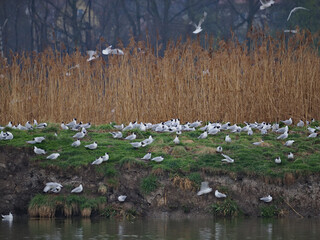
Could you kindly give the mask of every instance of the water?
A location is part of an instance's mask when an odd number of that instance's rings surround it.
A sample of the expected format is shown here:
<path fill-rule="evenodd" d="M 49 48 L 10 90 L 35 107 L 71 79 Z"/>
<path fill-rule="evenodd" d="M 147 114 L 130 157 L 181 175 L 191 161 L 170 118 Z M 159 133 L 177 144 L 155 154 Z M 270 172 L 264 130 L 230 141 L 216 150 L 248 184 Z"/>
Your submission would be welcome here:
<path fill-rule="evenodd" d="M 126 221 L 103 219 L 37 219 L 16 219 L 11 223 L 4 221 L 0 222 L 0 239 L 44 239 L 48 240 L 69 239 L 81 240 L 82 239 L 150 239 L 171 239 L 175 240 L 192 239 L 198 239 L 202 240 L 213 239 L 274 239 L 278 240 L 283 239 L 320 239 L 320 219 L 271 219 L 249 218 L 223 219 L 201 218 L 176 220 L 165 218 L 163 219 L 146 219 L 130 221 Z"/>

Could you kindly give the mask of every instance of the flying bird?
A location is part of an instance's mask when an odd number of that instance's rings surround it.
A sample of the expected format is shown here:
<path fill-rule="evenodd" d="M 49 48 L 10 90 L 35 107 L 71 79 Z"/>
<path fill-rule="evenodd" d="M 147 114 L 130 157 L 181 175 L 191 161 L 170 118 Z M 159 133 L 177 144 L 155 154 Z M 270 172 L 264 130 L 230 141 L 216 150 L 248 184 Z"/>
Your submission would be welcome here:
<path fill-rule="evenodd" d="M 208 182 L 201 182 L 201 185 L 200 190 L 197 194 L 198 196 L 209 193 L 212 191 L 212 187 L 211 189 L 208 185 Z"/>
<path fill-rule="evenodd" d="M 191 24 L 196 28 L 193 32 L 195 34 L 196 34 L 200 33 L 203 29 L 201 28 L 201 24 L 203 23 L 206 18 L 207 14 L 207 12 L 204 12 L 203 18 L 201 18 L 198 24 L 198 25 L 191 21 L 188 23 Z"/>
<path fill-rule="evenodd" d="M 290 11 L 290 12 L 287 19 L 288 22 L 292 14 L 298 10 L 302 10 L 311 11 L 309 9 L 302 7 L 296 7 L 294 8 Z"/>
<path fill-rule="evenodd" d="M 268 0 L 270 1 L 266 0 L 260 0 L 261 6 L 260 5 L 260 10 L 263 10 L 269 7 L 270 7 L 275 3 L 274 0 Z"/>
<path fill-rule="evenodd" d="M 221 160 L 222 162 L 233 163 L 234 163 L 234 159 L 231 158 L 227 155 L 223 154 L 221 155 L 225 158 Z"/>

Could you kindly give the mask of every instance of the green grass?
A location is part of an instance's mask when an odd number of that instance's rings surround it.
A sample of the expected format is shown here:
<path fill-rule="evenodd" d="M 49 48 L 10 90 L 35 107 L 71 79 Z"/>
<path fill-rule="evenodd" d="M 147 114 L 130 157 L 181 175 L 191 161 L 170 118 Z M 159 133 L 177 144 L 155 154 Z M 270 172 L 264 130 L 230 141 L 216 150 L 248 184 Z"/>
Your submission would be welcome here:
<path fill-rule="evenodd" d="M 149 175 L 149 176 L 142 179 L 140 187 L 142 192 L 147 195 L 148 194 L 156 190 L 157 189 L 159 184 L 158 183 L 157 177 L 153 175 Z"/>
<path fill-rule="evenodd" d="M 224 199 L 226 200 L 218 201 L 218 202 L 211 205 L 210 207 L 212 212 L 214 216 L 230 217 L 234 217 L 237 216 L 241 213 L 235 201 L 234 201 L 230 199 Z"/>
<path fill-rule="evenodd" d="M 33 145 L 25 143 L 37 136 L 43 136 L 47 139 L 36 146 L 47 150 L 47 155 L 35 156 L 31 159 L 41 167 L 55 166 L 64 169 L 85 166 L 91 167 L 91 162 L 108 152 L 111 159 L 98 166 L 93 166 L 97 172 L 111 179 L 115 179 L 119 175 L 118 168 L 136 166 L 143 168 L 161 169 L 167 172 L 185 175 L 192 181 L 199 185 L 201 177 L 195 173 L 205 170 L 211 172 L 231 172 L 259 176 L 282 177 L 287 173 L 306 175 L 320 172 L 320 138 L 308 139 L 308 133 L 306 128 L 290 127 L 289 138 L 296 141 L 291 148 L 283 145 L 285 141 L 276 140 L 277 134 L 271 132 L 263 136 L 255 129 L 253 137 L 243 133 L 229 134 L 232 139 L 232 143 L 225 143 L 224 139 L 228 131 L 223 131 L 214 136 L 210 135 L 205 139 L 197 139 L 202 131 L 184 132 L 180 137 L 180 144 L 176 145 L 171 141 L 175 138 L 175 133 L 156 133 L 151 131 L 143 132 L 139 130 L 126 131 L 122 133 L 124 137 L 134 132 L 138 135 L 136 141 L 140 141 L 152 135 L 155 140 L 152 144 L 135 150 L 126 139 L 112 139 L 111 131 L 116 131 L 111 124 L 96 126 L 92 126 L 88 131 L 88 135 L 81 141 L 81 145 L 77 148 L 71 147 L 71 143 L 76 139 L 71 138 L 76 132 L 69 130 L 61 130 L 59 124 L 50 123 L 46 129 L 36 129 L 29 131 L 23 131 L 11 129 L 4 129 L 13 133 L 15 139 L 8 141 L 0 141 L 0 146 L 28 147 L 33 149 Z M 225 164 L 221 162 L 222 156 L 214 151 L 220 144 L 223 148 L 224 153 L 235 159 L 234 164 Z M 140 160 L 148 151 L 152 152 L 152 157 L 162 155 L 165 161 L 159 163 L 148 161 Z M 84 146 L 94 141 L 98 142 L 98 148 L 94 150 L 88 150 Z M 54 152 L 60 152 L 60 157 L 55 160 L 47 160 L 46 156 Z M 253 146 L 252 142 L 264 140 L 265 146 Z M 294 161 L 288 161 L 286 156 L 291 151 L 295 156 Z M 279 156 L 283 162 L 279 165 L 274 164 L 274 159 Z M 316 126 L 319 123 L 312 123 Z M 58 134 L 57 138 L 54 133 Z"/>

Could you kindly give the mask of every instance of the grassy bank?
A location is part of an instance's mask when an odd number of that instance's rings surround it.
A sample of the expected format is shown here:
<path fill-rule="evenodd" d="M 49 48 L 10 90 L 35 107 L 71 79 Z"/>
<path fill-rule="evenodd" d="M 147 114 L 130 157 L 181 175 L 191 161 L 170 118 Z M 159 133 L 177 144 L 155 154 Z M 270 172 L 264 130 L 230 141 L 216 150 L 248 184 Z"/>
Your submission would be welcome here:
<path fill-rule="evenodd" d="M 197 139 L 202 132 L 198 130 L 191 132 L 183 132 L 180 138 L 180 145 L 173 144 L 175 133 L 158 133 L 151 131 L 144 132 L 136 130 L 122 132 L 124 137 L 135 131 L 137 138 L 137 142 L 147 138 L 152 135 L 155 140 L 151 145 L 135 149 L 130 145 L 128 140 L 113 138 L 110 132 L 115 130 L 111 124 L 96 126 L 88 129 L 88 133 L 81 142 L 80 146 L 76 148 L 71 146 L 75 132 L 70 130 L 61 130 L 59 124 L 50 124 L 45 130 L 38 129 L 27 131 L 8 129 L 15 137 L 9 141 L 0 141 L 0 145 L 4 146 L 27 147 L 33 148 L 34 146 L 25 142 L 37 136 L 44 136 L 47 140 L 35 145 L 47 151 L 46 155 L 34 155 L 32 161 L 42 167 L 56 167 L 65 169 L 90 165 L 94 160 L 108 152 L 111 159 L 95 167 L 96 171 L 111 179 L 116 179 L 119 174 L 119 167 L 135 164 L 142 167 L 152 168 L 153 175 L 146 179 L 141 184 L 145 192 L 152 191 L 158 183 L 154 177 L 165 172 L 184 177 L 198 184 L 202 181 L 199 173 L 203 172 L 215 174 L 235 174 L 266 177 L 264 176 L 284 178 L 289 174 L 296 176 L 306 175 L 320 172 L 320 138 L 307 138 L 308 134 L 306 127 L 290 127 L 289 138 L 284 140 L 275 140 L 279 134 L 270 132 L 266 135 L 262 135 L 257 131 L 250 137 L 245 132 L 230 134 L 232 142 L 227 144 L 224 139 L 228 132 L 224 130 L 216 135 L 210 135 L 205 139 Z M 220 153 L 216 153 L 216 149 L 219 145 L 223 147 L 223 152 L 236 160 L 233 164 L 221 163 L 223 158 Z M 140 159 L 148 152 L 152 152 L 152 157 L 163 155 L 164 161 L 157 163 L 153 161 L 145 161 Z M 94 150 L 88 150 L 84 146 L 94 141 L 98 142 L 98 148 Z M 60 158 L 53 160 L 45 159 L 48 155 L 55 152 L 60 152 Z M 288 139 L 295 141 L 291 148 L 283 145 Z M 279 156 L 283 159 L 281 164 L 275 164 L 274 159 Z M 290 151 L 296 157 L 292 160 L 288 160 L 287 155 Z M 251 143 L 264 140 L 262 146 L 256 146 Z M 312 124 L 318 126 L 318 121 Z"/>
<path fill-rule="evenodd" d="M 253 33 L 250 37 L 250 49 L 247 42 L 239 43 L 236 38 L 228 41 L 221 40 L 213 50 L 213 39 L 208 37 L 204 47 L 197 41 L 188 41 L 184 43 L 168 43 L 163 56 L 158 56 L 152 47 L 147 44 L 132 42 L 124 50 L 125 56 L 102 56 L 91 62 L 87 62 L 88 57 L 76 52 L 70 55 L 49 50 L 39 54 L 29 53 L 11 56 L 8 60 L 0 59 L 0 103 L 0 122 L 7 122 L 13 120 L 17 122 L 35 118 L 41 120 L 56 122 L 76 117 L 99 124 L 113 121 L 118 122 L 127 122 L 135 120 L 153 122 L 172 117 L 178 117 L 184 121 L 205 120 L 209 119 L 234 122 L 253 121 L 276 121 L 291 116 L 296 120 L 301 118 L 308 119 L 312 118 L 320 119 L 318 108 L 320 101 L 318 94 L 320 90 L 320 60 L 316 43 L 319 37 L 303 31 L 293 36 L 284 35 L 273 38 L 261 32 Z M 142 53 L 138 48 L 143 48 Z M 156 46 L 156 50 L 162 47 Z"/>

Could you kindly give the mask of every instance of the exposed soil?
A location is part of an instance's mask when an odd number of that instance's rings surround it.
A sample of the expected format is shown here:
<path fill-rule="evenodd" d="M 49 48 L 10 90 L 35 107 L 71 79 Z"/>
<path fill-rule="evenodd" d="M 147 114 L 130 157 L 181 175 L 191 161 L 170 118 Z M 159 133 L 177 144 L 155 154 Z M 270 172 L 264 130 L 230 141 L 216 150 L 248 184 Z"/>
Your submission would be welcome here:
<path fill-rule="evenodd" d="M 214 189 L 220 189 L 236 202 L 242 212 L 249 216 L 259 216 L 261 212 L 261 207 L 267 205 L 258 199 L 269 194 L 273 196 L 272 204 L 276 205 L 281 211 L 282 215 L 293 215 L 299 217 L 298 213 L 305 217 L 315 217 L 320 215 L 320 177 L 316 175 L 302 176 L 298 177 L 292 174 L 288 174 L 282 179 L 278 178 L 241 176 L 236 174 L 213 174 L 205 171 L 201 173 L 203 179 L 209 182 L 209 186 L 213 189 L 211 193 L 197 197 L 197 187 L 185 178 L 177 178 L 161 171 L 153 171 L 149 168 L 127 164 L 119 170 L 118 183 L 111 185 L 108 178 L 96 171 L 95 166 L 85 166 L 77 168 L 60 169 L 51 167 L 44 169 L 38 163 L 31 159 L 34 155 L 33 150 L 29 148 L 16 148 L 8 146 L 0 147 L 0 213 L 6 213 L 10 211 L 17 215 L 27 214 L 29 201 L 37 194 L 42 192 L 46 182 L 56 181 L 65 186 L 59 194 L 68 194 L 71 187 L 76 186 L 82 183 L 84 187 L 84 196 L 106 196 L 108 205 L 121 209 L 134 209 L 142 216 L 166 215 L 184 217 L 211 214 L 208 210 L 208 206 L 221 200 L 214 197 Z M 141 179 L 151 174 L 156 174 L 159 180 L 159 189 L 147 195 L 143 194 L 140 188 Z M 117 197 L 123 194 L 127 195 L 127 200 L 123 203 L 117 202 Z M 107 186 L 106 191 L 101 191 L 101 186 Z"/>

